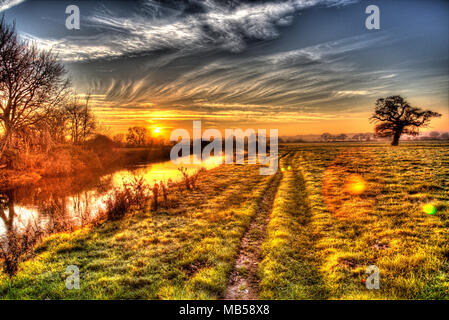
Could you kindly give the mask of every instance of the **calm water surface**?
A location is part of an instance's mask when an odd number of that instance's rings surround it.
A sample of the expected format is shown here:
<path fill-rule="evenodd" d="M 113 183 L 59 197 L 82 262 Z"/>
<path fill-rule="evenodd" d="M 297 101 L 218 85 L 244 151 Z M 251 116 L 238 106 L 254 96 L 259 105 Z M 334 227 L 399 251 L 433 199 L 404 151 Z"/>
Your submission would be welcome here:
<path fill-rule="evenodd" d="M 216 156 L 203 161 L 199 164 L 175 164 L 170 161 L 155 163 L 142 164 L 104 175 L 84 174 L 73 177 L 43 179 L 36 185 L 18 188 L 6 191 L 0 191 L 0 239 L 5 237 L 8 231 L 13 231 L 19 233 L 28 226 L 32 225 L 34 229 L 47 229 L 50 225 L 56 232 L 59 226 L 63 229 L 64 225 L 80 225 L 88 213 L 92 217 L 105 207 L 104 201 L 115 187 L 122 187 L 124 182 L 128 182 L 137 177 L 143 177 L 148 184 L 152 185 L 156 182 L 162 181 L 166 182 L 170 179 L 174 182 L 181 181 L 182 175 L 177 168 L 186 167 L 190 175 L 202 167 L 209 169 L 222 164 L 222 157 Z"/>

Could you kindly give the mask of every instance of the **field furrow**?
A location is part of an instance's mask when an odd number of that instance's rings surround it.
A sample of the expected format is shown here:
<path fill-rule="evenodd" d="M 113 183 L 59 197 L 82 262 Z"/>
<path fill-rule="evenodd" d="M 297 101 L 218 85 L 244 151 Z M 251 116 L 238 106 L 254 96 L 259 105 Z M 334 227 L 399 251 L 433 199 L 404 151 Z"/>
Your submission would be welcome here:
<path fill-rule="evenodd" d="M 295 167 L 296 155 L 293 153 L 282 160 L 280 164 L 283 175 L 274 203 L 271 218 L 267 230 L 268 235 L 262 247 L 262 253 L 263 259 L 259 267 L 260 285 L 260 299 L 322 299 L 327 297 L 319 271 L 319 262 L 315 257 L 315 234 L 310 222 L 311 213 L 303 177 Z"/>
<path fill-rule="evenodd" d="M 224 295 L 224 299 L 257 299 L 259 294 L 259 280 L 257 272 L 260 261 L 260 248 L 266 234 L 266 229 L 269 222 L 274 201 L 282 175 L 279 171 L 270 179 L 263 197 L 258 205 L 255 215 L 248 229 L 242 239 L 234 266 L 233 270 L 230 275 L 228 286 Z"/>

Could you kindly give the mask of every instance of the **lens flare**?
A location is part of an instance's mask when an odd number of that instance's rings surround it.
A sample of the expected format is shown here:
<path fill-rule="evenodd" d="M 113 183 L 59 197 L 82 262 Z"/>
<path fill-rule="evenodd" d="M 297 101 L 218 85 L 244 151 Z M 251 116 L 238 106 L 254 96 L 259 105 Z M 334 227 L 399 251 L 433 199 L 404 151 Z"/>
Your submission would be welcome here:
<path fill-rule="evenodd" d="M 431 215 L 435 214 L 437 210 L 435 206 L 434 205 L 429 203 L 430 204 L 425 204 L 423 207 L 423 212 L 427 214 Z"/>
<path fill-rule="evenodd" d="M 379 163 L 378 156 L 372 152 L 371 148 L 356 148 L 345 149 L 333 159 L 326 168 L 322 177 L 322 196 L 327 208 L 337 219 L 364 219 L 365 216 L 372 213 L 377 202 L 377 197 L 381 192 L 385 183 L 384 170 L 376 170 L 383 167 Z"/>
<path fill-rule="evenodd" d="M 345 189 L 351 194 L 355 195 L 359 195 L 363 193 L 366 189 L 366 184 L 364 180 L 361 176 L 357 175 L 350 175 L 346 181 L 345 185 Z"/>
<path fill-rule="evenodd" d="M 287 170 L 291 170 L 291 166 L 289 165 L 287 168 Z"/>
<path fill-rule="evenodd" d="M 285 168 L 281 168 L 281 171 L 284 172 L 285 170 Z"/>

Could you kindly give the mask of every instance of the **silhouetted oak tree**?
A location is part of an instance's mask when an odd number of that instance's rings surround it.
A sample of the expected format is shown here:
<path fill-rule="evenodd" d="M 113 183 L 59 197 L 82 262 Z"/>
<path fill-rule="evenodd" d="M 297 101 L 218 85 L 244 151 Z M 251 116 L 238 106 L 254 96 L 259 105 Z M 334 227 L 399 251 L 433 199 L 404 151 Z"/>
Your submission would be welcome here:
<path fill-rule="evenodd" d="M 399 140 L 402 134 L 417 135 L 419 134 L 419 128 L 424 127 L 428 125 L 432 117 L 440 117 L 441 114 L 428 110 L 423 110 L 419 108 L 410 106 L 401 96 L 388 96 L 390 97 L 377 99 L 375 106 L 375 110 L 370 120 L 377 123 L 375 127 L 375 135 L 381 137 L 393 137 L 391 145 L 396 146 L 399 144 Z"/>

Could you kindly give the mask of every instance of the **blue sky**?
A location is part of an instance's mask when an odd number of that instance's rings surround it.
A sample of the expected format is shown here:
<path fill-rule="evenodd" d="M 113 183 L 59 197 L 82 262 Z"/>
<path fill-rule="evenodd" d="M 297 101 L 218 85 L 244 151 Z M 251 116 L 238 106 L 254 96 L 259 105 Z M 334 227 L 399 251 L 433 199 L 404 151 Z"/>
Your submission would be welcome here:
<path fill-rule="evenodd" d="M 448 28 L 449 2 L 432 0 L 401 1 L 305 0 L 265 1 L 100 1 L 3 1 L 0 6 L 8 21 L 15 21 L 20 35 L 44 48 L 52 48 L 66 65 L 77 93 L 93 93 L 95 111 L 101 120 L 114 131 L 124 130 L 131 124 L 168 128 L 189 127 L 192 120 L 202 120 L 207 127 L 279 128 L 281 134 L 360 132 L 373 131 L 368 119 L 377 98 L 395 94 L 403 95 L 413 105 L 438 111 L 444 116 L 433 121 L 430 130 L 449 130 L 449 51 Z M 70 4 L 78 5 L 81 12 L 81 30 L 65 29 L 65 7 Z M 365 25 L 365 8 L 372 3 L 380 8 L 380 30 L 366 30 Z"/>

